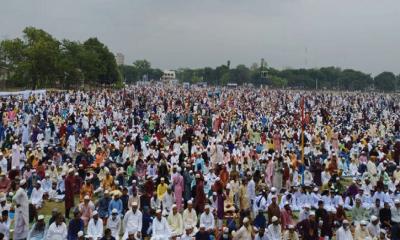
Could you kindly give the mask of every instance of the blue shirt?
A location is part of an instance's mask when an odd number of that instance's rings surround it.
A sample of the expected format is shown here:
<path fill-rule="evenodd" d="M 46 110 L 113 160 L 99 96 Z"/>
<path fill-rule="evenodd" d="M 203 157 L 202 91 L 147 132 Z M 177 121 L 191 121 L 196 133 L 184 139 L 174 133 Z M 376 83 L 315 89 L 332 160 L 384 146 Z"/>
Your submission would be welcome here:
<path fill-rule="evenodd" d="M 110 201 L 108 211 L 109 209 L 109 215 L 111 215 L 112 211 L 114 208 L 118 210 L 118 214 L 121 215 L 122 215 L 123 211 L 123 205 L 121 199 L 116 200 L 114 199 Z"/>
<path fill-rule="evenodd" d="M 73 219 L 69 222 L 68 228 L 68 232 L 67 239 L 70 240 L 76 240 L 78 239 L 77 235 L 79 231 L 83 231 L 84 229 L 84 223 L 82 219 L 77 220 Z"/>

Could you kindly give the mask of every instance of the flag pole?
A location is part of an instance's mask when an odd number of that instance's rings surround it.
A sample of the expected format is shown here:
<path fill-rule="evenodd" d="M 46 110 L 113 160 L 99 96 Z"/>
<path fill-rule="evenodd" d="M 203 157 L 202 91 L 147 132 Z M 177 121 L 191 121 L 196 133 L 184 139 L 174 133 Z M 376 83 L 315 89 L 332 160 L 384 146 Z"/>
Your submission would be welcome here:
<path fill-rule="evenodd" d="M 304 129 L 305 125 L 304 116 L 304 97 L 301 98 L 301 104 L 300 102 L 301 106 L 301 161 L 303 165 L 304 163 Z"/>

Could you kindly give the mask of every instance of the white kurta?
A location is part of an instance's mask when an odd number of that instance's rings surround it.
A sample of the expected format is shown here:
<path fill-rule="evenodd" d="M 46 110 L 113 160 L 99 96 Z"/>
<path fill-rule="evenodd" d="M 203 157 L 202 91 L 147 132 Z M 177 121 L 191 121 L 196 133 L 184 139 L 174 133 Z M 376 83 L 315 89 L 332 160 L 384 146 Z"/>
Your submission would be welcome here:
<path fill-rule="evenodd" d="M 91 218 L 88 224 L 87 233 L 88 236 L 93 238 L 95 240 L 102 238 L 103 234 L 103 223 L 102 219 L 99 218 L 95 224 L 95 222 L 93 218 Z"/>
<path fill-rule="evenodd" d="M 124 236 L 128 236 L 128 232 L 131 231 L 137 232 L 141 231 L 142 227 L 142 215 L 141 211 L 137 210 L 136 211 L 134 214 L 132 210 L 129 210 L 125 215 L 123 220 Z"/>
<path fill-rule="evenodd" d="M 15 209 L 15 215 L 14 234 L 14 238 L 15 240 L 27 238 L 29 231 L 29 202 L 28 197 L 26 192 L 23 188 L 19 188 L 13 198 L 14 203 L 20 206 Z"/>
<path fill-rule="evenodd" d="M 183 222 L 182 217 L 180 213 L 176 213 L 175 216 L 172 212 L 168 217 L 168 222 L 170 229 L 172 232 L 172 233 L 181 235 L 183 232 Z"/>
<path fill-rule="evenodd" d="M 21 154 L 19 149 L 20 149 L 18 145 L 17 144 L 13 144 L 12 147 L 12 159 L 11 166 L 12 168 L 15 167 L 18 169 L 19 169 L 20 165 Z"/>
<path fill-rule="evenodd" d="M 349 228 L 346 230 L 342 227 L 340 227 L 336 232 L 336 240 L 353 240 L 352 234 Z"/>
<path fill-rule="evenodd" d="M 157 217 L 153 219 L 152 230 L 152 235 L 153 235 L 152 239 L 167 240 L 169 239 L 170 235 L 170 230 L 167 221 L 163 216 L 159 221 Z"/>
<path fill-rule="evenodd" d="M 214 229 L 215 227 L 215 220 L 213 214 L 210 212 L 209 214 L 205 214 L 207 213 L 205 212 L 201 214 L 200 219 L 200 225 L 204 225 L 206 230 Z"/>
<path fill-rule="evenodd" d="M 119 238 L 120 231 L 121 227 L 121 218 L 117 216 L 114 220 L 113 217 L 108 218 L 107 225 L 107 229 L 108 227 L 111 231 L 113 237 L 118 240 Z"/>
<path fill-rule="evenodd" d="M 195 227 L 197 224 L 197 217 L 196 212 L 193 208 L 190 212 L 188 209 L 185 209 L 183 213 L 183 220 L 185 227 L 190 225 L 191 227 Z"/>
<path fill-rule="evenodd" d="M 43 195 L 44 193 L 42 189 L 40 187 L 39 189 L 35 188 L 32 190 L 31 197 L 31 201 L 33 205 L 41 207 L 40 206 L 42 205 L 43 201 Z"/>
<path fill-rule="evenodd" d="M 53 222 L 50 226 L 47 232 L 46 236 L 46 240 L 63 240 L 67 239 L 67 236 L 68 232 L 67 227 L 65 223 L 61 223 L 61 224 L 57 226 L 56 222 Z"/>

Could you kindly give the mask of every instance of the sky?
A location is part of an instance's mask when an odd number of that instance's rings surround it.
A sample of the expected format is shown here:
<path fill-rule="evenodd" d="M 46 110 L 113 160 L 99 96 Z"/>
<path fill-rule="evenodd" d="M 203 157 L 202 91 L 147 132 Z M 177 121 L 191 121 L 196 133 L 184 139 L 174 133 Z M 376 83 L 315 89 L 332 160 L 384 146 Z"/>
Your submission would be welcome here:
<path fill-rule="evenodd" d="M 72 40 L 83 41 L 90 37 L 96 37 L 105 44 L 115 53 L 120 52 L 125 55 L 125 63 L 129 64 L 138 59 L 147 59 L 156 67 L 163 69 L 176 69 L 182 67 L 215 67 L 231 61 L 231 66 L 242 64 L 250 65 L 264 58 L 268 65 L 279 69 L 290 68 L 311 68 L 327 66 L 335 66 L 343 68 L 351 68 L 374 74 L 384 71 L 400 72 L 400 0 L 394 0 L 62 0 L 0 0 L 0 39 L 21 37 L 23 28 L 30 26 L 43 29 L 59 39 L 67 38 Z"/>

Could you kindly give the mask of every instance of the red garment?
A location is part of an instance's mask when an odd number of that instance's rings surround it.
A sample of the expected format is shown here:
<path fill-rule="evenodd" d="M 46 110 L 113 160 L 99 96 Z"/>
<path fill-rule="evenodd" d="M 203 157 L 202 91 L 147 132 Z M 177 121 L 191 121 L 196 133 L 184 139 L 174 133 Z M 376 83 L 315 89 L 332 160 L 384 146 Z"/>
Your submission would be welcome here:
<path fill-rule="evenodd" d="M 40 165 L 39 165 L 36 170 L 37 172 L 37 174 L 40 179 L 44 179 L 45 177 L 45 167 L 42 165 L 44 164 Z"/>
<path fill-rule="evenodd" d="M 149 196 L 153 196 L 153 192 L 155 191 L 154 183 L 150 180 L 149 180 L 145 183 L 144 188 L 144 189 L 147 195 Z"/>
<path fill-rule="evenodd" d="M 79 194 L 80 192 L 81 187 L 83 183 L 82 178 L 81 180 L 80 176 L 74 176 L 74 194 Z"/>
<path fill-rule="evenodd" d="M 9 189 L 10 189 L 11 183 L 10 179 L 6 177 L 3 177 L 5 178 L 1 181 L 0 182 L 0 192 L 8 193 Z"/>
<path fill-rule="evenodd" d="M 294 225 L 293 219 L 292 212 L 291 210 L 282 209 L 281 212 L 281 222 L 282 228 L 287 229 L 288 225 Z"/>
<path fill-rule="evenodd" d="M 74 185 L 75 177 L 70 175 L 68 175 L 65 179 L 65 208 L 68 209 L 72 208 L 74 205 Z"/>
<path fill-rule="evenodd" d="M 204 181 L 199 179 L 196 185 L 196 195 L 194 201 L 194 206 L 197 213 L 202 213 L 204 210 L 206 199 L 206 197 L 204 191 Z"/>

